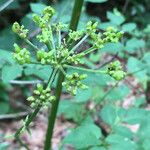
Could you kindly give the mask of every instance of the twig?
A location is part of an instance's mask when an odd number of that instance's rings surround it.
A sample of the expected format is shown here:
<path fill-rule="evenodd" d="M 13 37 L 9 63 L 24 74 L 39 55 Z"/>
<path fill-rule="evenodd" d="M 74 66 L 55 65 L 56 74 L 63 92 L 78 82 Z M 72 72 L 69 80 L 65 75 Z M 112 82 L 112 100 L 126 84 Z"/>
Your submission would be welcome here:
<path fill-rule="evenodd" d="M 14 0 L 9 0 L 3 4 L 0 8 L 0 13 L 2 11 L 11 4 Z"/>
<path fill-rule="evenodd" d="M 130 0 L 126 0 L 123 8 L 123 13 L 127 12 L 126 11 Z"/>
<path fill-rule="evenodd" d="M 20 112 L 18 113 L 12 114 L 8 114 L 0 115 L 0 120 L 7 119 L 15 119 L 29 115 L 31 112 Z"/>
<path fill-rule="evenodd" d="M 104 63 L 100 66 L 98 67 L 99 69 L 105 66 L 111 62 L 118 56 L 118 51 L 110 60 Z"/>
<path fill-rule="evenodd" d="M 8 83 L 18 85 L 31 85 L 41 83 L 47 83 L 47 81 L 42 81 L 38 80 L 28 81 L 14 80 L 12 80 Z"/>

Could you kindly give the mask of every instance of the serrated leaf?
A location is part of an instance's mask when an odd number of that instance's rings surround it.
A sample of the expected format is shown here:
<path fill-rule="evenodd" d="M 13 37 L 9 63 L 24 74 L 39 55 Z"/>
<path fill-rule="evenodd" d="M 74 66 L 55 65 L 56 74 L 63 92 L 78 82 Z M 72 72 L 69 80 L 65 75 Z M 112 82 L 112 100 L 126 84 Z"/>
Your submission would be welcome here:
<path fill-rule="evenodd" d="M 117 116 L 116 110 L 114 106 L 113 108 L 113 105 L 105 105 L 102 109 L 100 113 L 100 117 L 101 117 L 103 121 L 111 126 L 113 126 L 115 123 Z"/>
<path fill-rule="evenodd" d="M 72 119 L 76 122 L 80 122 L 83 118 L 83 114 L 85 110 L 83 105 L 79 104 L 80 103 L 73 102 L 69 100 L 63 100 L 60 102 L 58 114 L 59 115 L 63 114 L 66 119 Z"/>
<path fill-rule="evenodd" d="M 99 144 L 100 144 L 100 140 L 99 139 L 101 136 L 101 132 L 100 127 L 99 129 L 96 125 L 92 124 L 85 124 L 83 125 L 82 125 L 73 130 L 64 140 L 65 145 L 66 144 L 70 144 L 75 147 L 73 148 L 79 149 L 86 148 L 90 146 L 95 146 Z"/>
<path fill-rule="evenodd" d="M 117 134 L 110 134 L 106 139 L 107 144 L 111 145 L 109 146 L 110 150 L 128 150 L 126 149 L 131 150 L 137 150 L 137 146 L 135 142 L 130 139 Z"/>
<path fill-rule="evenodd" d="M 121 100 L 119 101 L 123 100 L 127 95 L 128 97 L 129 91 L 130 93 L 130 88 L 129 87 L 125 85 L 120 85 L 122 86 L 119 86 L 111 90 L 111 91 L 107 97 L 110 101 L 114 101 Z"/>
<path fill-rule="evenodd" d="M 46 6 L 45 4 L 41 3 L 31 3 L 30 5 L 32 12 L 36 13 L 37 14 L 41 14 L 43 10 Z"/>
<path fill-rule="evenodd" d="M 102 52 L 106 52 L 112 54 L 116 54 L 118 52 L 122 51 L 124 47 L 121 43 L 109 43 L 105 44 L 105 45 L 101 50 Z"/>
<path fill-rule="evenodd" d="M 16 79 L 16 78 L 21 76 L 22 74 L 22 70 L 23 70 L 22 66 L 18 65 L 14 65 L 10 66 L 7 65 L 3 67 L 2 70 L 2 79 L 4 83 L 5 81 L 5 83 L 10 81 L 11 80 Z"/>
<path fill-rule="evenodd" d="M 134 23 L 125 23 L 127 24 L 123 24 L 122 27 L 122 31 L 126 32 L 130 32 L 134 30 L 136 28 L 136 24 Z"/>
<path fill-rule="evenodd" d="M 147 111 L 146 113 L 146 110 L 138 108 L 131 108 L 133 109 L 128 109 L 125 116 L 122 121 L 130 124 L 139 124 L 145 119 Z"/>
<path fill-rule="evenodd" d="M 131 57 L 128 59 L 127 65 L 128 71 L 128 73 L 133 73 L 134 77 L 135 76 L 142 82 L 147 79 L 146 73 L 146 69 L 144 68 L 146 68 L 145 64 L 144 64 L 139 60 L 137 58 Z"/>
<path fill-rule="evenodd" d="M 12 57 L 12 53 L 9 51 L 4 50 L 0 49 L 0 61 L 4 61 L 10 63 L 15 63 L 14 59 Z"/>
<path fill-rule="evenodd" d="M 121 126 L 116 126 L 113 128 L 113 132 L 124 137 L 131 138 L 132 138 L 133 134 L 130 129 L 124 126 L 120 125 Z"/>
<path fill-rule="evenodd" d="M 141 39 L 133 38 L 129 40 L 128 40 L 125 47 L 125 50 L 129 52 L 129 53 L 133 53 L 140 49 L 141 48 L 145 47 L 145 41 Z"/>
<path fill-rule="evenodd" d="M 113 13 L 108 11 L 107 13 L 107 17 L 110 21 L 111 22 L 116 25 L 121 25 L 125 20 L 124 16 L 119 13 Z"/>
<path fill-rule="evenodd" d="M 91 98 L 92 94 L 92 92 L 90 88 L 89 88 L 85 90 L 78 90 L 77 94 L 74 98 L 75 101 L 78 102 L 86 102 Z"/>

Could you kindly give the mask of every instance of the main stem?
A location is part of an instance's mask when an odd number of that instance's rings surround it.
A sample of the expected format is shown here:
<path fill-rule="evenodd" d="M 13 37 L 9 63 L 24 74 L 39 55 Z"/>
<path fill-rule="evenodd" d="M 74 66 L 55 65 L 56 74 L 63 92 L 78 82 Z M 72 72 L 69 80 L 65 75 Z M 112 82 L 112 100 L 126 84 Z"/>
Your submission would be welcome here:
<path fill-rule="evenodd" d="M 57 114 L 57 112 L 59 104 L 60 98 L 62 91 L 62 82 L 64 81 L 65 77 L 63 73 L 61 72 L 59 72 L 57 83 L 55 97 L 56 95 L 56 99 L 52 106 L 51 111 L 50 115 L 49 113 L 48 122 L 48 126 L 46 136 L 44 147 L 44 150 L 52 150 L 52 141 L 53 131 L 54 127 Z M 70 25 L 70 29 L 72 30 L 76 30 L 78 25 L 79 20 L 84 0 L 75 0 L 75 2 L 74 6 L 71 20 Z"/>

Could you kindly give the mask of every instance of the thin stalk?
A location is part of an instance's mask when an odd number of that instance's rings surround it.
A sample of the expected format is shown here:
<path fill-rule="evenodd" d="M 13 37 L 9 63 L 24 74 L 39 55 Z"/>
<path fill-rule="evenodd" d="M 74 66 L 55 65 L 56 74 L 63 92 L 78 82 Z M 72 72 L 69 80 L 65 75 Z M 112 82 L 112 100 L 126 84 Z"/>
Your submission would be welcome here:
<path fill-rule="evenodd" d="M 58 68 L 60 69 L 60 70 L 64 75 L 65 77 L 66 75 L 66 73 L 63 67 Z"/>
<path fill-rule="evenodd" d="M 51 26 L 50 25 L 48 26 L 50 31 L 49 31 L 51 35 L 51 41 L 53 49 L 55 50 L 55 44 L 53 36 L 53 32 Z"/>
<path fill-rule="evenodd" d="M 66 68 L 70 68 L 83 71 L 88 72 L 95 73 L 106 74 L 108 72 L 105 70 L 96 70 L 83 68 L 74 66 L 66 65 L 63 66 Z"/>
<path fill-rule="evenodd" d="M 41 108 L 41 106 L 38 106 L 30 116 L 29 114 L 29 117 L 26 123 L 25 124 L 26 129 L 37 115 Z M 24 127 L 23 125 L 22 127 L 20 127 L 14 135 L 15 138 L 18 139 L 19 139 L 19 137 Z M 53 78 L 53 74 L 55 73 L 54 70 L 52 70 L 49 80 L 47 83 L 46 88 L 48 87 L 51 82 Z"/>
<path fill-rule="evenodd" d="M 24 41 L 29 45 L 35 50 L 38 51 L 39 50 L 37 46 L 36 46 L 31 42 L 27 39 Z"/>
<path fill-rule="evenodd" d="M 40 105 L 39 108 L 38 106 L 30 116 L 29 114 L 29 118 L 25 124 L 26 127 L 28 127 L 34 118 L 35 118 L 41 107 Z M 20 135 L 24 126 L 22 126 L 22 127 L 18 129 L 14 136 L 15 136 L 15 137 L 17 140 Z"/>
<path fill-rule="evenodd" d="M 61 45 L 61 31 L 59 30 L 57 31 L 58 41 L 58 47 L 62 46 Z"/>
<path fill-rule="evenodd" d="M 83 57 L 84 56 L 98 49 L 94 47 L 92 47 L 82 52 L 83 53 Z M 80 54 L 81 54 L 81 53 L 80 52 Z"/>
<path fill-rule="evenodd" d="M 26 145 L 28 144 L 23 143 L 21 139 L 18 137 L 17 140 L 20 144 L 20 145 L 26 149 L 26 150 L 30 150 L 28 146 Z"/>
<path fill-rule="evenodd" d="M 96 50 L 98 50 L 94 47 L 89 47 L 91 48 L 87 49 L 84 51 L 76 55 L 77 56 L 82 56 L 82 57 Z"/>
<path fill-rule="evenodd" d="M 74 51 L 87 39 L 88 35 L 85 35 L 75 46 L 71 49 L 70 53 Z"/>
<path fill-rule="evenodd" d="M 49 114 L 48 121 L 48 126 L 46 136 L 44 148 L 44 150 L 52 150 L 52 141 L 53 131 L 54 127 L 57 114 L 58 107 L 60 99 L 60 98 L 62 91 L 62 82 L 64 81 L 65 77 L 63 73 L 61 72 L 59 72 L 57 83 L 55 95 L 56 97 L 56 99 L 53 104 L 51 109 L 51 113 Z M 79 20 L 84 0 L 76 0 L 75 2 L 73 11 L 71 20 L 70 25 L 70 29 L 72 30 L 76 30 L 78 25 Z"/>

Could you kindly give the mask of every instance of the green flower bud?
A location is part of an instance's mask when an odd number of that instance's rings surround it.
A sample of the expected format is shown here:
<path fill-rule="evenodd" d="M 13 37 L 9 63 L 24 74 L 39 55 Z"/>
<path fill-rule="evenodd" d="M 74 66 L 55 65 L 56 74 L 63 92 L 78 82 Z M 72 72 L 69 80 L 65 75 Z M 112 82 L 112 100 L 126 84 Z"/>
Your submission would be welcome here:
<path fill-rule="evenodd" d="M 21 49 L 15 42 L 14 44 L 15 52 L 18 53 L 22 50 Z"/>
<path fill-rule="evenodd" d="M 127 75 L 126 74 L 124 71 L 120 70 L 116 71 L 111 72 L 113 73 L 110 72 L 110 74 L 115 80 L 119 81 L 123 79 L 125 79 L 123 78 Z"/>
<path fill-rule="evenodd" d="M 27 100 L 32 102 L 36 99 L 32 96 L 31 96 L 27 98 Z"/>
<path fill-rule="evenodd" d="M 12 31 L 15 33 L 18 33 L 19 32 L 21 27 L 18 22 L 15 22 L 12 27 Z"/>
<path fill-rule="evenodd" d="M 43 13 L 43 15 L 49 14 L 51 18 L 55 13 L 55 11 L 51 6 L 47 6 L 49 7 L 44 8 Z"/>
<path fill-rule="evenodd" d="M 93 23 L 92 21 L 89 21 L 86 26 L 87 33 L 90 35 L 96 32 L 96 27 L 97 29 L 98 22 Z"/>

